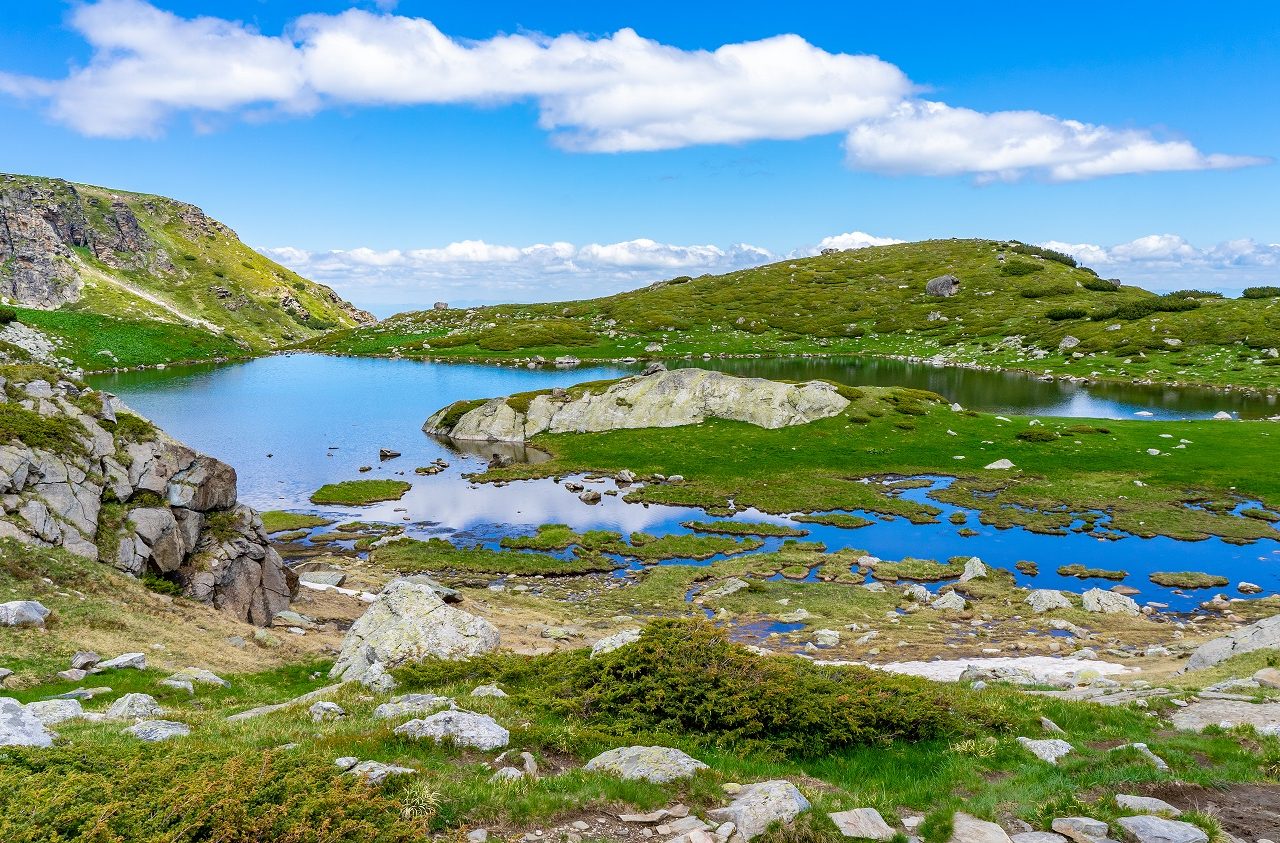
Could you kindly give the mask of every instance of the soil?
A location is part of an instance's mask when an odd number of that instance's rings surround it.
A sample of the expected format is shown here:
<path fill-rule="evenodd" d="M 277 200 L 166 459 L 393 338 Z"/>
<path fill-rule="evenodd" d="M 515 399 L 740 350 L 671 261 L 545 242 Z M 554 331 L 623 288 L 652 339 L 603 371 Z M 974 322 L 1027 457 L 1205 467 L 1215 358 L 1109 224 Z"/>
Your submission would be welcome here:
<path fill-rule="evenodd" d="M 1215 817 L 1226 831 L 1247 840 L 1253 840 L 1265 837 L 1274 838 L 1280 835 L 1280 785 L 1238 784 L 1216 788 L 1170 783 L 1152 785 L 1139 790 L 1140 794 L 1160 798 L 1185 811 L 1198 811 Z"/>

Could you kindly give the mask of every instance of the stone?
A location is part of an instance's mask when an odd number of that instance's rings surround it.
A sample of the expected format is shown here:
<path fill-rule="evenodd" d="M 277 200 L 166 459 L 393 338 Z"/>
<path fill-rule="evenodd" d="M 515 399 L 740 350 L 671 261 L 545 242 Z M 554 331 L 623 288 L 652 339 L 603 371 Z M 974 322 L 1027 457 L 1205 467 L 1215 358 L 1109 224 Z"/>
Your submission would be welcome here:
<path fill-rule="evenodd" d="M 330 676 L 348 681 L 361 680 L 376 666 L 376 675 L 398 666 L 431 658 L 454 660 L 469 658 L 495 649 L 499 643 L 499 632 L 488 621 L 447 605 L 429 586 L 402 580 L 392 580 L 348 631 Z"/>
<path fill-rule="evenodd" d="M 1068 843 L 1068 838 L 1053 832 L 1036 831 L 1017 833 L 1010 836 L 1011 843 Z"/>
<path fill-rule="evenodd" d="M 1140 608 L 1130 597 L 1099 588 L 1092 588 L 1082 593 L 1083 608 L 1089 612 L 1107 614 L 1122 614 L 1136 617 L 1141 614 Z"/>
<path fill-rule="evenodd" d="M 875 808 L 858 808 L 828 815 L 843 837 L 885 841 L 890 840 L 897 834 L 884 820 Z"/>
<path fill-rule="evenodd" d="M 1248 701 L 1221 699 L 1202 699 L 1197 702 L 1189 703 L 1170 715 L 1170 720 L 1176 728 L 1188 731 L 1200 731 L 1211 725 L 1226 727 L 1252 725 L 1259 733 L 1273 735 L 1280 734 L 1280 703 L 1270 702 L 1256 704 Z"/>
<path fill-rule="evenodd" d="M 1110 751 L 1112 752 L 1130 749 L 1152 762 L 1155 767 L 1160 770 L 1169 770 L 1168 764 L 1151 750 L 1145 743 L 1137 742 L 1114 747 Z"/>
<path fill-rule="evenodd" d="M 337 587 L 342 586 L 348 576 L 344 572 L 335 570 L 317 570 L 303 572 L 298 575 L 299 583 Z"/>
<path fill-rule="evenodd" d="M 953 831 L 948 843 L 1010 843 L 1010 838 L 1000 826 L 995 823 L 979 819 L 963 812 L 958 812 L 953 815 Z"/>
<path fill-rule="evenodd" d="M 741 578 L 735 577 L 729 577 L 716 586 L 701 593 L 700 596 L 710 600 L 718 599 L 729 596 L 742 590 L 749 587 L 749 582 Z"/>
<path fill-rule="evenodd" d="M 0 746 L 24 746 L 47 747 L 52 745 L 54 735 L 45 726 L 36 715 L 29 711 L 15 699 L 0 696 Z"/>
<path fill-rule="evenodd" d="M 146 657 L 144 653 L 127 653 L 98 664 L 98 668 L 103 669 L 133 669 L 142 670 L 146 669 Z"/>
<path fill-rule="evenodd" d="M 1007 458 L 1003 458 L 983 466 L 987 470 L 1007 470 L 1015 468 L 1015 464 Z"/>
<path fill-rule="evenodd" d="M 1219 411 L 1211 418 L 1214 420 L 1235 420 L 1231 413 L 1224 411 Z"/>
<path fill-rule="evenodd" d="M 82 680 L 88 675 L 88 671 L 81 669 L 70 668 L 56 673 L 57 678 L 68 681 L 78 682 Z"/>
<path fill-rule="evenodd" d="M 203 684 L 218 687 L 229 687 L 229 683 L 217 675 L 206 669 L 194 667 L 187 667 L 168 678 L 180 681 L 185 681 L 195 684 Z"/>
<path fill-rule="evenodd" d="M 972 557 L 965 563 L 964 570 L 957 583 L 964 583 L 974 579 L 988 578 L 989 574 L 989 568 L 977 557 Z"/>
<path fill-rule="evenodd" d="M 458 590 L 445 586 L 426 575 L 416 574 L 402 578 L 409 582 L 427 586 L 438 596 L 447 603 L 455 604 L 462 602 L 462 594 Z"/>
<path fill-rule="evenodd" d="M 1181 810 L 1170 804 L 1158 798 L 1134 795 L 1118 794 L 1115 798 L 1116 804 L 1123 810 L 1144 814 L 1166 814 L 1173 817 L 1181 816 Z"/>
<path fill-rule="evenodd" d="M 372 716 L 376 719 L 388 719 L 409 714 L 433 712 L 446 708 L 455 708 L 456 704 L 452 698 L 440 696 L 428 693 L 411 693 L 395 697 L 391 701 L 381 704 L 374 709 Z"/>
<path fill-rule="evenodd" d="M 147 694 L 141 693 L 127 693 L 111 703 L 104 715 L 109 719 L 137 719 L 148 718 L 162 713 L 162 709 L 154 698 Z"/>
<path fill-rule="evenodd" d="M 744 378 L 696 368 L 686 368 L 621 379 L 597 393 L 591 389 L 571 398 L 537 395 L 523 413 L 509 406 L 504 398 L 495 398 L 458 416 L 452 404 L 430 417 L 424 425 L 424 432 L 460 440 L 521 442 L 543 432 L 591 432 L 698 424 L 710 417 L 743 422 L 770 429 L 807 423 L 839 414 L 850 404 L 833 385 L 822 381 L 792 384 L 758 378 Z"/>
<path fill-rule="evenodd" d="M 836 630 L 826 629 L 819 629 L 814 632 L 814 643 L 819 646 L 824 647 L 833 647 L 839 645 L 841 638 L 840 632 Z"/>
<path fill-rule="evenodd" d="M 935 297 L 950 297 L 955 295 L 960 291 L 961 283 L 957 276 L 950 274 L 945 274 L 928 280 L 925 285 L 925 291 L 927 295 Z"/>
<path fill-rule="evenodd" d="M 1065 731 L 1053 721 L 1047 717 L 1041 716 L 1039 720 L 1041 727 L 1047 732 L 1054 734 L 1065 734 Z"/>
<path fill-rule="evenodd" d="M 1280 615 L 1275 615 L 1239 628 L 1225 635 L 1205 643 L 1192 652 L 1186 665 L 1186 670 L 1198 670 L 1215 665 L 1231 657 L 1261 649 L 1273 649 L 1280 648 Z"/>
<path fill-rule="evenodd" d="M 1237 589 L 1240 593 L 1252 595 L 1262 593 L 1263 589 L 1260 585 L 1246 581 L 1242 581 L 1237 584 Z"/>
<path fill-rule="evenodd" d="M 1031 739 L 1024 737 L 1019 737 L 1018 742 L 1031 753 L 1042 760 L 1056 765 L 1059 759 L 1072 752 L 1074 748 L 1067 741 L 1060 739 Z"/>
<path fill-rule="evenodd" d="M 89 651 L 78 651 L 72 657 L 70 663 L 70 668 L 86 671 L 93 668 L 99 664 L 100 658 L 96 653 Z"/>
<path fill-rule="evenodd" d="M 185 724 L 173 721 L 159 720 L 143 720 L 127 728 L 123 732 L 132 735 L 140 740 L 147 742 L 158 742 L 177 737 L 190 735 L 190 728 Z"/>
<path fill-rule="evenodd" d="M 345 756 L 335 759 L 334 764 L 342 771 L 348 771 L 357 765 L 360 759 L 352 756 Z"/>
<path fill-rule="evenodd" d="M 959 612 L 964 611 L 967 607 L 967 603 L 963 596 L 955 591 L 951 591 L 932 601 L 931 608 L 942 611 L 954 611 Z"/>
<path fill-rule="evenodd" d="M 474 697 L 506 697 L 509 695 L 496 685 L 482 685 L 475 688 L 471 691 L 470 695 Z"/>
<path fill-rule="evenodd" d="M 176 677 L 169 677 L 159 681 L 157 684 L 164 687 L 172 688 L 183 691 L 190 695 L 194 695 L 195 691 L 194 685 L 190 680 Z"/>
<path fill-rule="evenodd" d="M 658 746 L 632 746 L 616 748 L 606 751 L 589 760 L 584 766 L 584 770 L 610 773 L 624 779 L 662 783 L 692 777 L 698 770 L 707 769 L 707 765 L 676 749 Z"/>
<path fill-rule="evenodd" d="M 489 832 L 485 829 L 475 829 L 466 834 L 467 843 L 487 843 L 489 836 Z"/>
<path fill-rule="evenodd" d="M 52 726 L 65 721 L 81 717 L 85 715 L 81 703 L 78 699 L 53 699 L 28 703 L 24 708 L 45 726 Z"/>
<path fill-rule="evenodd" d="M 1270 667 L 1259 669 L 1251 678 L 1261 686 L 1271 688 L 1280 688 L 1280 670 Z"/>
<path fill-rule="evenodd" d="M 1031 607 L 1032 611 L 1038 614 L 1059 609 L 1068 609 L 1072 608 L 1071 602 L 1061 591 L 1049 589 L 1037 589 L 1031 591 L 1024 602 Z"/>
<path fill-rule="evenodd" d="M 46 618 L 50 615 L 50 610 L 37 601 L 27 600 L 19 600 L 0 603 L 0 626 L 19 627 L 44 627 Z"/>
<path fill-rule="evenodd" d="M 719 822 L 733 822 L 739 835 L 745 840 L 751 840 L 765 831 L 772 822 L 789 824 L 801 813 L 809 810 L 811 804 L 791 782 L 783 780 L 773 780 L 744 786 L 728 806 L 706 812 L 709 818 Z"/>
<path fill-rule="evenodd" d="M 1197 827 L 1185 822 L 1146 815 L 1141 816 L 1123 817 L 1117 820 L 1117 824 L 1122 828 L 1127 838 L 1137 843 L 1208 843 L 1208 835 Z"/>
<path fill-rule="evenodd" d="M 600 655 L 611 652 L 638 641 L 642 633 L 641 628 L 628 628 L 600 639 L 592 645 L 590 658 L 594 658 Z"/>
<path fill-rule="evenodd" d="M 459 746 L 465 746 L 483 750 L 497 749 L 506 746 L 509 740 L 509 732 L 489 716 L 458 709 L 442 711 L 423 719 L 412 720 L 396 728 L 394 733 L 417 739 L 430 738 L 438 743 L 447 739 Z"/>
<path fill-rule="evenodd" d="M 1068 350 L 1079 346 L 1080 340 L 1072 335 L 1068 335 L 1061 340 L 1058 346 L 1058 350 Z"/>
<path fill-rule="evenodd" d="M 326 722 L 342 718 L 346 716 L 346 711 L 339 705 L 330 701 L 317 701 L 310 706 L 308 710 L 313 722 Z"/>
<path fill-rule="evenodd" d="M 1079 843 L 1102 843 L 1109 833 L 1109 827 L 1106 823 L 1086 817 L 1066 817 L 1053 819 L 1051 826 L 1053 831 Z"/>
<path fill-rule="evenodd" d="M 417 769 L 383 763 L 371 760 L 365 760 L 357 763 L 345 772 L 350 775 L 360 778 L 371 785 L 379 785 L 392 776 L 417 774 Z"/>

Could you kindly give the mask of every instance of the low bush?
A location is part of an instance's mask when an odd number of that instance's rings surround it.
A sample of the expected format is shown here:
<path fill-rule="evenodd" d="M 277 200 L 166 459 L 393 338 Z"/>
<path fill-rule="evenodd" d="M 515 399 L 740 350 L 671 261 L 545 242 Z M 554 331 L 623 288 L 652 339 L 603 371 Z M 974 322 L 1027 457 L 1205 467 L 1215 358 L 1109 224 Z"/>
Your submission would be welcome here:
<path fill-rule="evenodd" d="M 1017 433 L 1016 438 L 1022 441 L 1039 443 L 1056 441 L 1060 437 L 1056 432 L 1040 428 L 1028 430 Z"/>
<path fill-rule="evenodd" d="M 1065 253 L 1048 248 L 1026 244 L 1016 243 L 1009 249 L 1015 253 L 1036 256 L 1063 264 L 1073 268 L 1077 267 L 1077 262 L 1075 258 Z"/>
<path fill-rule="evenodd" d="M 1184 289 L 1171 292 L 1165 295 L 1174 298 L 1197 299 L 1204 299 L 1213 298 L 1220 299 L 1225 297 L 1221 292 L 1191 289 Z"/>
<path fill-rule="evenodd" d="M 1118 279 L 1089 278 L 1082 281 L 1083 287 L 1088 290 L 1098 292 L 1115 292 L 1121 287 Z"/>
<path fill-rule="evenodd" d="M 1078 289 L 1074 283 L 1061 281 L 1034 284 L 1021 288 L 1018 293 L 1023 297 L 1030 299 L 1040 299 L 1073 294 Z"/>
<path fill-rule="evenodd" d="M 1092 318 L 1096 321 L 1107 321 L 1111 320 L 1134 321 L 1161 312 L 1184 312 L 1197 309 L 1201 305 L 1198 299 L 1169 296 L 1153 296 L 1151 297 L 1127 302 L 1115 308 L 1094 314 Z"/>
<path fill-rule="evenodd" d="M 0 309 L 0 325 L 7 325 L 16 320 L 18 315 L 15 309 L 3 305 Z"/>
<path fill-rule="evenodd" d="M 1243 290 L 1242 297 L 1248 299 L 1256 299 L 1275 298 L 1280 297 L 1280 287 L 1272 286 L 1255 286 Z"/>
<path fill-rule="evenodd" d="M 1046 317 L 1052 321 L 1064 321 L 1085 318 L 1088 314 L 1084 308 L 1074 307 L 1061 307 L 1057 308 L 1053 308 L 1046 312 Z"/>
<path fill-rule="evenodd" d="M 1008 276 L 1024 276 L 1043 271 L 1043 265 L 1030 261 L 1013 260 L 1005 262 L 1001 267 L 1001 274 Z"/>

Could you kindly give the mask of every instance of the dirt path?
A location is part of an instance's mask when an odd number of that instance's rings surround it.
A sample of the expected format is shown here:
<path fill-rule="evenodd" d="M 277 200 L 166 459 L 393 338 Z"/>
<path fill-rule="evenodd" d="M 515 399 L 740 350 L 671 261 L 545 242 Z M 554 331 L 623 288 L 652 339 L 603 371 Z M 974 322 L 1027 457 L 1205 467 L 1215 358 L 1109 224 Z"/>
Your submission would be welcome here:
<path fill-rule="evenodd" d="M 173 315 L 185 323 L 203 328 L 219 335 L 225 331 L 222 327 L 201 318 L 189 315 L 173 304 L 147 291 L 133 285 L 124 280 L 110 275 L 79 260 L 78 265 L 81 271 L 99 280 L 112 285 L 134 296 L 142 299 L 157 306 Z"/>

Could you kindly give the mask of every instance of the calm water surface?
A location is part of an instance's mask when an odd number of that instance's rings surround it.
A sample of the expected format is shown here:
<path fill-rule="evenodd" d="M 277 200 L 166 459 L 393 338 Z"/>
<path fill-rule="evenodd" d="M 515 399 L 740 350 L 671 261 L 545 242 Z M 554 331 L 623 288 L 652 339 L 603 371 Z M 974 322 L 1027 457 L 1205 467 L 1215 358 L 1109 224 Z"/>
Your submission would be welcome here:
<path fill-rule="evenodd" d="M 259 509 L 301 509 L 406 525 L 411 535 L 445 535 L 460 543 L 494 545 L 503 535 L 531 532 L 542 523 L 565 523 L 577 529 L 642 530 L 658 534 L 686 532 L 679 522 L 698 517 L 696 510 L 628 503 L 607 495 L 599 506 L 587 506 L 552 480 L 515 483 L 502 487 L 469 484 L 461 475 L 481 468 L 482 458 L 457 452 L 421 433 L 422 422 L 434 411 L 455 400 L 493 396 L 620 376 L 628 367 L 598 366 L 556 370 L 283 354 L 239 364 L 197 366 L 92 377 L 93 386 L 115 393 L 178 438 L 233 465 L 238 471 L 241 500 Z M 1159 600 L 1184 610 L 1217 592 L 1203 591 L 1181 596 L 1148 583 L 1145 575 L 1156 570 L 1189 570 L 1223 574 L 1233 582 L 1253 581 L 1270 591 L 1280 590 L 1280 540 L 1237 547 L 1215 539 L 1195 543 L 1126 537 L 1110 542 L 1082 534 L 1044 537 L 1019 528 L 999 530 L 981 525 L 971 511 L 967 524 L 954 526 L 946 519 L 957 508 L 929 501 L 944 510 L 940 524 L 919 525 L 867 515 L 876 523 L 856 530 L 799 524 L 831 549 L 858 548 L 885 559 L 979 555 L 989 563 L 1010 569 L 1019 560 L 1037 561 L 1042 572 L 1035 578 L 1017 574 L 1022 584 L 1072 589 L 1113 585 L 1058 577 L 1055 568 L 1072 562 L 1128 571 L 1141 600 Z M 850 383 L 913 386 L 932 390 L 973 409 L 1026 414 L 1127 418 L 1144 411 L 1154 418 L 1203 418 L 1225 409 L 1250 417 L 1275 413 L 1267 401 L 1196 392 L 1120 387 L 1083 387 L 1009 375 L 891 361 L 795 359 L 697 362 L 738 374 L 794 379 L 825 377 Z M 396 477 L 414 484 L 402 500 L 365 507 L 313 507 L 307 497 L 322 484 L 361 477 Z M 430 477 L 415 476 L 413 469 L 439 458 L 450 461 L 450 469 Z M 738 518 L 785 523 L 786 518 L 747 511 Z M 401 458 L 379 463 L 379 448 L 401 451 Z M 921 500 L 928 490 L 910 490 L 902 495 Z M 981 534 L 967 539 L 957 533 L 966 526 Z"/>

